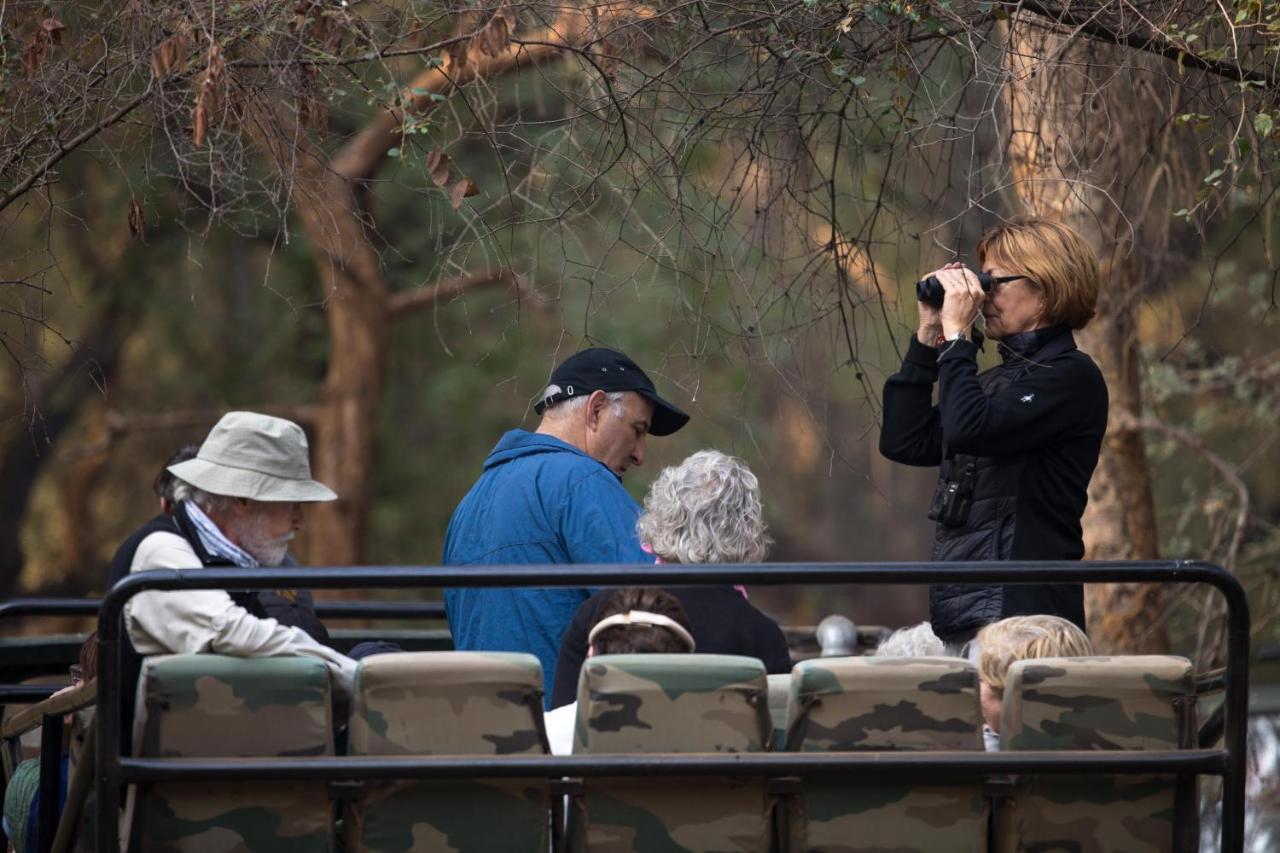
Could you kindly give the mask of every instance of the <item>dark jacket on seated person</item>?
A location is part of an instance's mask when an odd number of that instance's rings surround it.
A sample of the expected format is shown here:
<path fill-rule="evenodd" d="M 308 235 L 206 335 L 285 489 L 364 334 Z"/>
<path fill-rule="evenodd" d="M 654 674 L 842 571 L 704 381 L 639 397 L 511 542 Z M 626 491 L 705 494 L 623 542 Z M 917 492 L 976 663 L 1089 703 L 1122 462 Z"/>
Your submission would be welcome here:
<path fill-rule="evenodd" d="M 770 674 L 790 673 L 792 664 L 785 636 L 776 623 L 748 602 L 738 588 L 726 587 L 673 587 L 665 590 L 678 599 L 687 615 L 698 653 L 740 655 L 761 659 Z M 593 595 L 579 606 L 562 640 L 555 675 L 551 707 L 559 707 L 576 701 L 579 675 L 586 654 L 590 629 L 597 620 L 596 615 L 614 590 L 604 589 Z"/>

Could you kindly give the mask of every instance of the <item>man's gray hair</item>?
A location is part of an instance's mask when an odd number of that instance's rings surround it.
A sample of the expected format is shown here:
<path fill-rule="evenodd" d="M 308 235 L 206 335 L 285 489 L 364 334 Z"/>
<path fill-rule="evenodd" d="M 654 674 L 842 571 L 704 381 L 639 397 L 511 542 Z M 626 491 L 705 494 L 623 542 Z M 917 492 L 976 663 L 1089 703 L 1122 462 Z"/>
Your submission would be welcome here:
<path fill-rule="evenodd" d="M 912 627 L 899 629 L 881 642 L 874 652 L 873 656 L 892 657 L 941 656 L 945 653 L 945 643 L 934 634 L 930 622 L 926 621 Z"/>
<path fill-rule="evenodd" d="M 543 412 L 543 417 L 558 418 L 579 410 L 585 406 L 590 396 L 589 392 L 580 395 L 568 398 L 548 406 Z M 623 418 L 626 412 L 623 401 L 628 392 L 624 391 L 606 392 L 611 412 L 615 417 Z"/>
<path fill-rule="evenodd" d="M 637 523 L 638 537 L 665 561 L 686 564 L 715 563 L 750 563 L 763 561 L 772 542 L 766 532 L 757 478 L 741 460 L 710 449 L 693 454 L 677 466 L 665 468 L 652 485 L 645 500 L 644 512 Z"/>
<path fill-rule="evenodd" d="M 218 511 L 224 509 L 230 505 L 234 498 L 226 496 L 213 494 L 200 489 L 179 478 L 175 478 L 173 485 L 173 499 L 175 503 L 186 500 L 196 504 L 203 512 Z"/>

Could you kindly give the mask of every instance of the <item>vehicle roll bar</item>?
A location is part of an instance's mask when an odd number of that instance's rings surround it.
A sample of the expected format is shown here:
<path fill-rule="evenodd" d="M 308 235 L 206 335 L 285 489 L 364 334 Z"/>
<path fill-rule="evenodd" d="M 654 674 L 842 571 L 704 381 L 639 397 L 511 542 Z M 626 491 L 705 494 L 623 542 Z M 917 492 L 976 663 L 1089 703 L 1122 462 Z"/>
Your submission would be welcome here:
<path fill-rule="evenodd" d="M 444 604 L 438 601 L 321 601 L 315 602 L 315 611 L 321 619 L 446 619 Z M 97 616 L 102 599 L 98 598 L 27 597 L 0 601 L 0 619 L 36 616 Z"/>
<path fill-rule="evenodd" d="M 97 768 L 97 851 L 117 853 L 121 785 L 163 779 L 206 780 L 277 774 L 279 778 L 378 775 L 436 779 L 459 775 L 544 777 L 641 774 L 646 772 L 772 776 L 845 771 L 870 765 L 896 773 L 944 773 L 971 777 L 1024 772 L 1221 774 L 1224 780 L 1221 837 L 1223 853 L 1241 853 L 1244 839 L 1249 642 L 1249 612 L 1244 590 L 1234 576 L 1217 566 L 1195 561 L 1085 562 L 1038 562 L 761 564 L 757 565 L 374 567 L 156 570 L 131 574 L 107 592 L 99 612 L 99 656 Z M 147 590 L 304 588 L 399 588 L 681 585 L 924 584 L 940 582 L 1018 584 L 1063 583 L 1205 583 L 1221 591 L 1227 605 L 1224 748 L 1152 753 L 1007 753 L 944 755 L 890 753 L 818 754 L 770 754 L 718 757 L 645 755 L 475 758 L 441 757 L 299 759 L 139 759 L 120 756 L 121 643 L 123 607 L 132 596 Z"/>

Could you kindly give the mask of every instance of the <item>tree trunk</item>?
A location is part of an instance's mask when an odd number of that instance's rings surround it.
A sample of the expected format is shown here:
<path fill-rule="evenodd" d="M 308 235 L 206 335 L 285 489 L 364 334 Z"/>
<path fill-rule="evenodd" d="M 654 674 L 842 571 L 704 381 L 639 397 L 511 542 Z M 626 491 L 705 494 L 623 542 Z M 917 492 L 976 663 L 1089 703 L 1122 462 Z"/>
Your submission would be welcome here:
<path fill-rule="evenodd" d="M 1079 346 L 1097 361 L 1110 393 L 1110 418 L 1099 461 L 1089 488 L 1089 502 L 1082 522 L 1088 559 L 1152 559 L 1158 557 L 1158 541 L 1149 470 L 1140 428 L 1142 389 L 1135 316 L 1144 284 L 1151 276 L 1142 234 L 1131 242 L 1128 227 L 1159 229 L 1163 223 L 1144 223 L 1130 187 L 1149 176 L 1147 144 L 1166 119 L 1159 103 L 1139 90 L 1134 75 L 1116 76 L 1115 68 L 1134 65 L 1133 56 L 1118 57 L 1121 49 L 1064 37 L 1048 28 L 1044 20 L 1022 13 L 1011 19 L 1008 60 L 1009 152 L 1018 200 L 1026 211 L 1070 223 L 1090 240 L 1102 261 L 1103 280 L 1096 319 L 1078 335 Z M 1150 585 L 1109 584 L 1087 586 L 1086 603 L 1090 635 L 1099 653 L 1168 651 L 1163 587 Z"/>
<path fill-rule="evenodd" d="M 1089 499 L 1083 520 L 1087 560 L 1138 560 L 1159 558 L 1159 550 L 1151 484 L 1143 434 L 1139 425 L 1142 413 L 1139 357 L 1132 305 L 1114 305 L 1114 299 L 1136 293 L 1131 277 L 1114 272 L 1105 281 L 1098 317 L 1077 336 L 1081 348 L 1092 356 L 1101 368 L 1110 393 L 1109 422 L 1099 462 L 1089 487 Z M 1164 586 L 1151 584 L 1093 584 L 1086 586 L 1086 609 L 1091 637 L 1099 653 L 1168 653 L 1170 644 L 1164 622 Z"/>
<path fill-rule="evenodd" d="M 327 308 L 330 337 L 330 355 L 313 456 L 316 477 L 338 492 L 339 500 L 314 506 L 305 542 L 307 563 L 351 566 L 364 561 L 365 530 L 379 406 L 387 356 L 388 331 L 391 319 L 459 290 L 455 287 L 431 288 L 432 297 L 395 301 L 387 288 L 377 250 L 367 236 L 371 220 L 365 196 L 369 182 L 386 160 L 388 151 L 403 144 L 403 114 L 384 108 L 326 164 L 313 148 L 296 178 L 296 207 L 313 253 Z M 490 55 L 473 40 L 461 62 L 442 55 L 439 64 L 420 73 L 403 94 L 409 111 L 420 115 L 434 108 L 437 96 L 451 94 L 458 86 L 553 60 L 589 35 L 595 37 L 604 23 L 632 24 L 641 14 L 628 3 L 597 8 L 594 21 L 577 9 L 563 13 L 550 27 L 521 35 L 522 45 L 510 44 Z M 262 125 L 256 137 L 282 167 L 298 158 L 287 148 L 298 136 Z M 465 286 L 512 282 L 506 272 L 458 279 Z M 492 38 L 484 40 L 488 50 L 494 51 Z"/>

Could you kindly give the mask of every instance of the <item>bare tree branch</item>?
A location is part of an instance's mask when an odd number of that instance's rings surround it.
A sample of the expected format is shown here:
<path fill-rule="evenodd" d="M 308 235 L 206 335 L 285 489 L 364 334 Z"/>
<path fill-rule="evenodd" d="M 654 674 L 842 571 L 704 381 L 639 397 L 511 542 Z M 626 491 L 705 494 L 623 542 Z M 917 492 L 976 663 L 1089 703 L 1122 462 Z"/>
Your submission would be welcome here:
<path fill-rule="evenodd" d="M 1156 31 L 1121 31 L 1103 23 L 1099 13 L 1107 6 L 1096 7 L 1088 14 L 1077 13 L 1068 5 L 1049 4 L 1031 0 L 1018 0 L 1017 7 L 1055 22 L 1072 26 L 1092 39 L 1161 56 L 1187 67 L 1208 72 L 1234 81 L 1258 84 L 1270 90 L 1280 89 L 1280 76 L 1269 70 L 1248 69 L 1238 64 L 1222 60 L 1201 58 L 1184 47 L 1179 47 Z"/>
<path fill-rule="evenodd" d="M 513 287 L 522 298 L 539 305 L 543 301 L 537 293 L 526 286 L 512 270 L 504 268 L 495 271 L 475 272 L 463 274 L 440 281 L 431 286 L 392 293 L 388 299 L 388 311 L 391 319 L 397 319 L 446 299 L 452 298 L 470 290 L 490 286 Z"/>
<path fill-rule="evenodd" d="M 26 177 L 0 198 L 0 211 L 2 211 L 32 188 L 38 180 L 49 172 L 58 162 L 108 128 L 119 123 L 152 96 L 154 84 L 150 82 L 146 89 L 109 115 L 80 133 L 66 143 L 59 142 L 57 149 Z"/>

